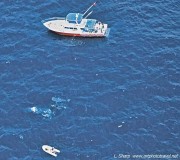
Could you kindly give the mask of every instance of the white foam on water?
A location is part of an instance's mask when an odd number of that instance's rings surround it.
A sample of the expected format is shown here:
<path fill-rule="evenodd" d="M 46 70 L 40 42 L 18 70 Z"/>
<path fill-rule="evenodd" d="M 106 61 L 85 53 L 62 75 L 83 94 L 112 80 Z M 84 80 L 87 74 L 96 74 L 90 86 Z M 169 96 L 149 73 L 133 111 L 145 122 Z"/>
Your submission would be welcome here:
<path fill-rule="evenodd" d="M 52 97 L 52 101 L 53 101 L 57 103 L 65 102 L 67 100 L 62 99 L 58 97 Z"/>
<path fill-rule="evenodd" d="M 48 109 L 43 111 L 42 112 L 42 116 L 47 118 L 51 118 L 53 113 L 50 109 Z"/>
<path fill-rule="evenodd" d="M 31 110 L 31 111 L 35 113 L 39 112 L 38 111 L 37 107 L 33 107 L 29 109 Z"/>
<path fill-rule="evenodd" d="M 68 100 L 64 99 L 63 99 L 59 97 L 52 97 L 52 101 L 56 102 L 56 103 L 69 102 L 70 102 L 71 99 L 66 99 Z"/>
<path fill-rule="evenodd" d="M 19 135 L 19 138 L 22 139 L 24 138 L 23 135 Z"/>

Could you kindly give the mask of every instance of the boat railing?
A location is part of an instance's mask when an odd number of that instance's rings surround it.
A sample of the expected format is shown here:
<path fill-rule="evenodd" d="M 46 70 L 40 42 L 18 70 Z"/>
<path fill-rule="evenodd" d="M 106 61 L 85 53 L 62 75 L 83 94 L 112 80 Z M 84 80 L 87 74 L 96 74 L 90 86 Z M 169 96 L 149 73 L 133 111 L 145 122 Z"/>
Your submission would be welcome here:
<path fill-rule="evenodd" d="M 63 17 L 51 17 L 53 18 L 49 18 L 41 21 L 43 23 L 44 23 L 48 21 L 57 20 L 65 20 L 65 18 Z"/>

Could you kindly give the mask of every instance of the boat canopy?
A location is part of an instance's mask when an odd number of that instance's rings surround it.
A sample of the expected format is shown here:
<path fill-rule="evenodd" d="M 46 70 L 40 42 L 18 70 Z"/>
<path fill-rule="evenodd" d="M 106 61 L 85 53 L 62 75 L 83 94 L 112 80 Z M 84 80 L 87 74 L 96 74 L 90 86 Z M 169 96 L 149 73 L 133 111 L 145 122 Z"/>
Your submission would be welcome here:
<path fill-rule="evenodd" d="M 89 29 L 94 29 L 95 23 L 96 25 L 96 20 L 94 19 L 87 19 L 86 27 Z"/>
<path fill-rule="evenodd" d="M 70 23 L 76 23 L 80 24 L 83 18 L 83 14 L 77 13 L 70 13 L 66 16 L 66 20 Z"/>

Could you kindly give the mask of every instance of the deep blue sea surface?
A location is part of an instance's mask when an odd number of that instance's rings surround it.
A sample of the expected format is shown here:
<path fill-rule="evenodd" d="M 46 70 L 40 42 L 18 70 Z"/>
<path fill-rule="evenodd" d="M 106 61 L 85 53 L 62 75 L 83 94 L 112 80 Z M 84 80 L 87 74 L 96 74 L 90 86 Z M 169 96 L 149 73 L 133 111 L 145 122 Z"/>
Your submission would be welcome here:
<path fill-rule="evenodd" d="M 109 24 L 111 31 L 108 38 L 80 38 L 59 36 L 49 31 L 42 25 L 41 20 L 52 17 L 65 16 L 70 12 L 83 12 L 95 1 L 89 0 L 85 1 L 75 0 L 0 0 L 0 7 L 1 18 L 0 23 L 0 122 L 0 160 L 49 160 L 53 159 L 66 160 L 107 160 L 124 159 L 122 155 L 130 155 L 130 159 L 142 159 L 131 157 L 136 154 L 145 155 L 173 155 L 177 158 L 180 151 L 180 9 L 180 0 L 103 0 L 98 2 L 91 17 Z M 50 145 L 61 150 L 57 158 L 52 157 L 44 152 L 41 147 L 45 144 Z M 174 159 L 172 157 L 163 159 Z"/>

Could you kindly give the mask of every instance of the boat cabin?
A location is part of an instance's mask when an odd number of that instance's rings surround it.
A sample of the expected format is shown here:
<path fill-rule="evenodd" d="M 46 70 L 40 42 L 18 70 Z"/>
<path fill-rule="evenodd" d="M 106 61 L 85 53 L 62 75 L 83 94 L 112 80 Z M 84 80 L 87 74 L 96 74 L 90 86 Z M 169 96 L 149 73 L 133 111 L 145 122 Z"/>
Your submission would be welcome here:
<path fill-rule="evenodd" d="M 69 13 L 66 17 L 66 21 L 70 22 L 68 23 L 80 24 L 83 18 L 83 14 L 77 13 Z"/>

